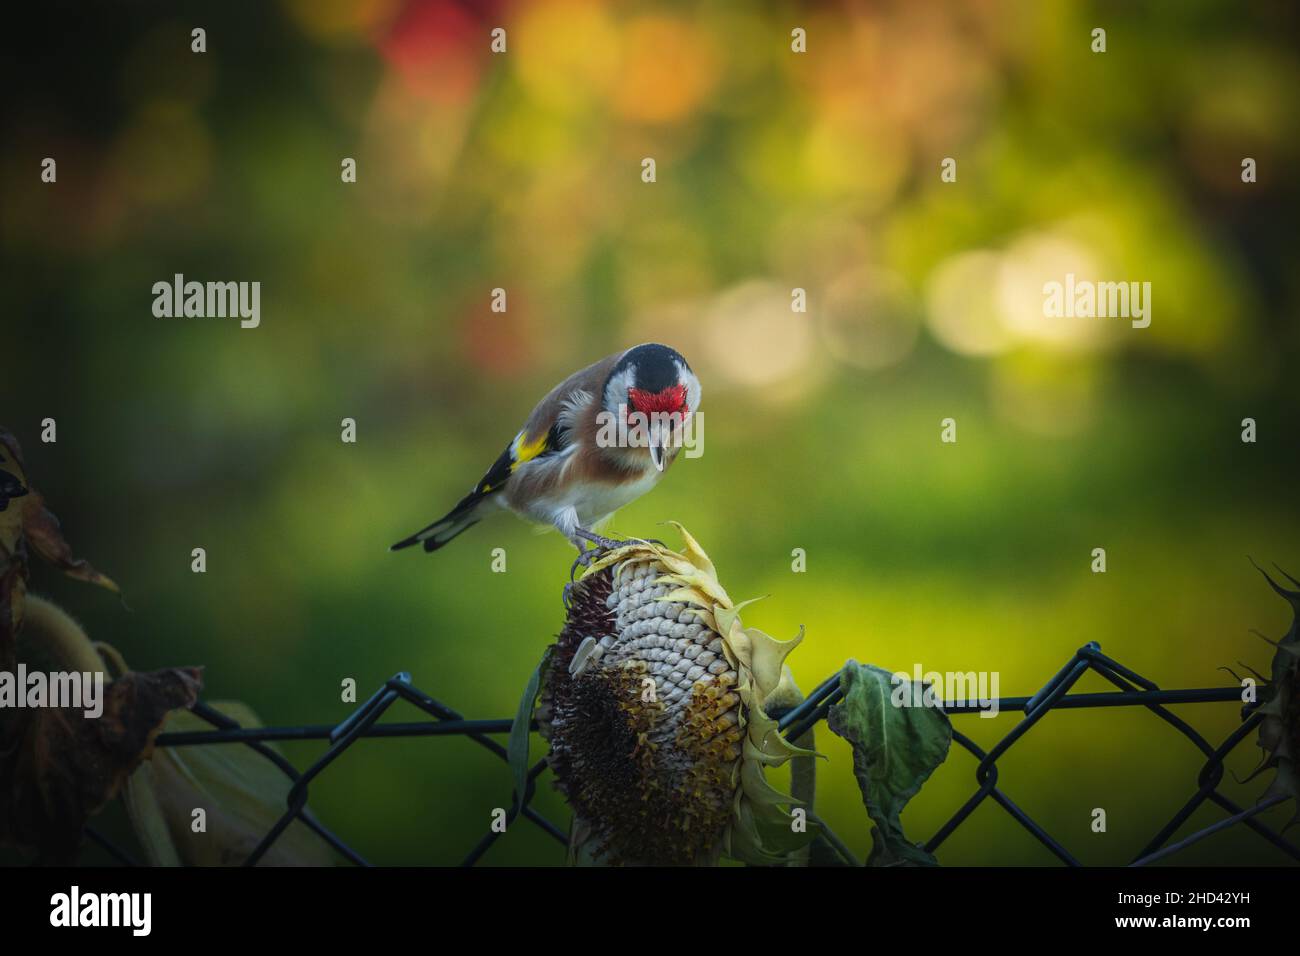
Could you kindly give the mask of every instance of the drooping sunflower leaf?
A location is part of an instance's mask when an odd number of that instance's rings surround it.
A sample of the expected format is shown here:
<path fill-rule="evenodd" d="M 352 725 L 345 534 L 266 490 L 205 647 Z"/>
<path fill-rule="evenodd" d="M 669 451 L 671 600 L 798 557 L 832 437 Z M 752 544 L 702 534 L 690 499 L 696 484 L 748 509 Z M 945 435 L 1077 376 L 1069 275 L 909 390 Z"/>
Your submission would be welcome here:
<path fill-rule="evenodd" d="M 937 865 L 933 856 L 906 838 L 901 822 L 903 808 L 946 757 L 951 741 L 951 726 L 945 713 L 937 707 L 897 707 L 890 698 L 895 691 L 890 671 L 848 660 L 839 679 L 844 698 L 828 714 L 828 728 L 852 744 L 854 769 L 873 828 L 873 848 L 868 865 Z"/>
<path fill-rule="evenodd" d="M 529 759 L 530 730 L 534 711 L 551 655 L 552 648 L 548 647 L 526 684 L 511 729 L 507 746 L 507 756 L 515 787 L 515 803 L 510 815 L 512 820 L 522 810 L 527 784 L 527 776 L 530 768 Z"/>

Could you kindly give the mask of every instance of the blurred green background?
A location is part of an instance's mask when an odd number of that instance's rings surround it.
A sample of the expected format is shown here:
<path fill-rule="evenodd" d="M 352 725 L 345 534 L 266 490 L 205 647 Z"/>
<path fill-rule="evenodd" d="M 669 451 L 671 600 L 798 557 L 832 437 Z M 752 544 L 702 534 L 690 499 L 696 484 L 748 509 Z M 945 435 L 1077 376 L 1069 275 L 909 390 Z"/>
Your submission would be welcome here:
<path fill-rule="evenodd" d="M 140 668 L 203 663 L 209 699 L 241 698 L 269 724 L 330 723 L 347 715 L 339 681 L 355 677 L 362 697 L 397 670 L 468 717 L 508 717 L 540 653 L 560 628 L 570 546 L 503 515 L 433 556 L 384 549 L 443 513 L 495 458 L 540 394 L 573 369 L 635 342 L 661 340 L 684 352 L 704 382 L 705 451 L 615 518 L 614 531 L 670 537 L 658 522 L 680 519 L 709 551 L 734 598 L 771 594 L 745 620 L 781 637 L 808 628 L 792 666 L 806 690 L 850 657 L 899 670 L 997 670 L 1003 695 L 1032 694 L 1087 640 L 1167 688 L 1231 683 L 1221 666 L 1263 665 L 1290 616 L 1246 558 L 1300 570 L 1295 500 L 1298 148 L 1294 4 L 1037 2 L 800 4 L 358 2 L 295 0 L 276 4 L 48 4 L 39 27 L 6 36 L 0 192 L 2 421 L 23 441 L 29 469 L 79 552 L 121 582 L 131 609 L 38 565 L 32 580 Z M 1057 712 L 1000 761 L 1002 788 L 1086 863 L 1125 862 L 1194 790 L 1199 754 L 1150 712 Z M 471 848 L 512 789 L 507 766 L 466 739 L 364 742 L 312 786 L 315 812 L 371 861 L 398 864 L 452 864 Z M 1152 324 L 1043 318 L 1041 286 L 1070 272 L 1082 279 L 1152 282 Z M 151 285 L 178 272 L 193 280 L 261 281 L 262 323 L 153 317 Z M 1048 864 L 1054 859 L 990 801 L 939 850 L 943 864 Z M 870 842 L 847 748 L 822 730 L 820 811 L 864 855 Z M 903 818 L 913 839 L 927 839 L 975 789 L 973 759 L 955 750 Z M 1177 859 L 1183 863 L 1281 863 L 1285 856 L 1240 828 L 1209 839 Z M 560 848 L 522 822 L 485 858 L 488 864 L 560 864 Z M 1176 708 L 1216 744 L 1239 721 L 1233 704 Z M 953 721 L 986 748 L 1015 723 L 1007 715 Z M 1264 788 L 1228 777 L 1225 792 L 1247 803 Z M 1243 778 L 1259 754 L 1250 741 L 1228 763 Z M 547 785 L 537 804 L 558 822 L 567 812 Z M 508 53 L 488 52 L 492 27 L 507 27 Z M 58 158 L 58 184 L 39 182 L 43 157 Z M 208 573 L 190 573 L 190 550 L 207 548 Z M 939 443 L 944 417 L 958 420 L 958 444 Z M 1108 573 L 1090 573 L 1092 548 L 1107 548 Z M 341 418 L 357 419 L 357 444 L 340 442 Z M 791 288 L 807 289 L 808 313 L 791 313 Z M 57 444 L 39 442 L 44 417 L 58 420 Z M 792 28 L 807 29 L 808 53 L 790 52 Z M 1092 808 L 1108 810 L 1108 833 L 1091 833 Z M 322 751 L 304 744 L 286 751 L 301 766 Z M 489 311 L 492 288 L 508 290 L 507 313 Z M 207 29 L 207 53 L 189 52 L 194 26 Z M 340 182 L 342 158 L 357 159 L 358 182 Z M 1107 29 L 1107 53 L 1091 53 L 1091 29 Z M 1241 182 L 1242 158 L 1258 161 L 1259 182 Z M 1241 442 L 1242 418 L 1258 421 L 1259 442 Z M 508 573 L 490 572 L 494 547 L 508 552 Z M 957 182 L 940 183 L 943 158 L 957 159 Z M 639 178 L 645 156 L 657 159 L 657 183 Z M 791 572 L 792 549 L 806 549 L 807 573 Z"/>

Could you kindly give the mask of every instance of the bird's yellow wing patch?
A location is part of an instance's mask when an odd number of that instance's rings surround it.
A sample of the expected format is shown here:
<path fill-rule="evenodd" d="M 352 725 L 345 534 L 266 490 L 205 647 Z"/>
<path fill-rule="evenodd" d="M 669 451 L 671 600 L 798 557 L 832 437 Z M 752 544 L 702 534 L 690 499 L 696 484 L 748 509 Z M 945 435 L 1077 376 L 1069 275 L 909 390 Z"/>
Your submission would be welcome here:
<path fill-rule="evenodd" d="M 548 450 L 548 441 L 551 432 L 544 432 L 533 441 L 527 441 L 525 432 L 521 431 L 516 437 L 513 445 L 511 471 L 516 470 L 518 466 L 537 457 Z"/>
<path fill-rule="evenodd" d="M 473 494 L 482 496 L 498 491 L 503 488 L 512 474 L 523 464 L 562 448 L 564 440 L 559 429 L 555 426 L 534 440 L 528 441 L 526 431 L 521 431 L 501 454 L 492 466 L 475 487 Z"/>

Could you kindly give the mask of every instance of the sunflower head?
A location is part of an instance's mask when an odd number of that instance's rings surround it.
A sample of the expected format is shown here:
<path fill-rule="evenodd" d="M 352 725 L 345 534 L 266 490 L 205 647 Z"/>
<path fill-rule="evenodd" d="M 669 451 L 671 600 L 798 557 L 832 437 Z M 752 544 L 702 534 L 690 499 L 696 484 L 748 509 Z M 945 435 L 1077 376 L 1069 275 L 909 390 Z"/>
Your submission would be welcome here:
<path fill-rule="evenodd" d="M 793 683 L 783 661 L 803 635 L 784 643 L 740 624 L 739 611 L 719 582 L 711 561 L 687 531 L 676 525 L 685 543 L 681 554 L 647 541 L 630 543 L 605 554 L 588 569 L 574 588 L 567 623 L 554 648 L 538 715 L 558 785 L 575 812 L 574 848 L 594 861 L 606 863 L 688 865 L 714 862 L 722 852 L 749 862 L 780 863 L 799 842 L 786 809 L 793 800 L 768 786 L 762 769 L 804 752 L 785 741 L 764 707 L 774 699 L 788 699 Z"/>

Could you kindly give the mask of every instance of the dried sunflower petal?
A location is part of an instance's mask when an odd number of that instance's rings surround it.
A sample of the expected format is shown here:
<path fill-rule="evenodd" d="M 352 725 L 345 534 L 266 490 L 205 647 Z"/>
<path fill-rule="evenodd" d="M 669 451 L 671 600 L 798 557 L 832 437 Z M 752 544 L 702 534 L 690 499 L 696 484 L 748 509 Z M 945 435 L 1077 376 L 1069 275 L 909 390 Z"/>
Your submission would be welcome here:
<path fill-rule="evenodd" d="M 149 864 L 157 866 L 240 866 L 285 811 L 292 782 L 273 762 L 241 742 L 187 747 L 160 748 L 129 777 L 124 794 L 128 812 Z M 295 820 L 261 860 L 262 866 L 330 866 L 343 862 L 330 846 L 302 822 Z M 165 732 L 209 731 L 212 726 L 186 709 L 176 709 L 167 716 Z M 212 707 L 246 727 L 263 726 L 255 713 L 240 701 L 215 702 Z M 193 826 L 195 809 L 204 810 L 205 830 L 196 833 Z"/>

